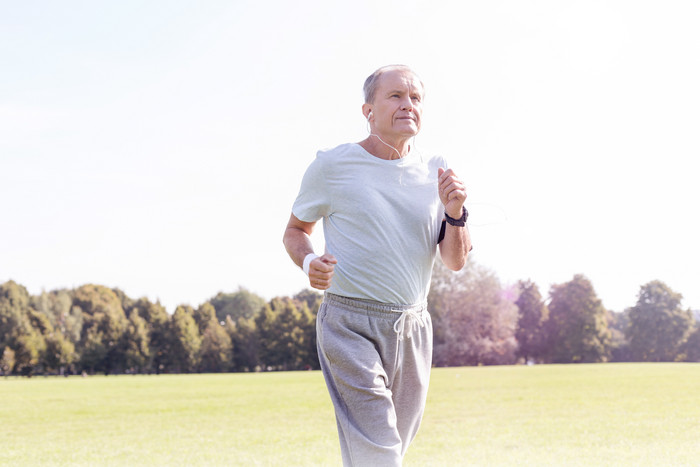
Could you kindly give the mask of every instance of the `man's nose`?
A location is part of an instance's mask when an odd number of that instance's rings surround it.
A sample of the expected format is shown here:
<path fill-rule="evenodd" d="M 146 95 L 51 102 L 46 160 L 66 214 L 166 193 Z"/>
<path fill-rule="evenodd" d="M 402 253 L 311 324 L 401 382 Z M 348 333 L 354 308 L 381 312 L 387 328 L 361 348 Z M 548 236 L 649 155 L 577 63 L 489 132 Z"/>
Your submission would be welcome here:
<path fill-rule="evenodd" d="M 404 110 L 412 111 L 413 109 L 412 101 L 411 101 L 410 97 L 409 97 L 402 100 L 402 104 L 401 109 Z"/>

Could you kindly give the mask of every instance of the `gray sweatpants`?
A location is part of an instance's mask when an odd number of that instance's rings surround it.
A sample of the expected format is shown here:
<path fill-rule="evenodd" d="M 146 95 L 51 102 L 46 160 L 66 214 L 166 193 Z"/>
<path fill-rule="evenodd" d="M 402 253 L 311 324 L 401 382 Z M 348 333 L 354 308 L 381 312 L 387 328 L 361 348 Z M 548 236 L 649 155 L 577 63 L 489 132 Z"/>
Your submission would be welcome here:
<path fill-rule="evenodd" d="M 344 466 L 400 466 L 409 445 L 417 433 L 425 406 L 430 374 L 432 351 L 432 323 L 425 304 L 411 306 L 384 304 L 372 301 L 352 299 L 326 293 L 317 317 L 317 338 L 320 363 L 335 411 Z"/>

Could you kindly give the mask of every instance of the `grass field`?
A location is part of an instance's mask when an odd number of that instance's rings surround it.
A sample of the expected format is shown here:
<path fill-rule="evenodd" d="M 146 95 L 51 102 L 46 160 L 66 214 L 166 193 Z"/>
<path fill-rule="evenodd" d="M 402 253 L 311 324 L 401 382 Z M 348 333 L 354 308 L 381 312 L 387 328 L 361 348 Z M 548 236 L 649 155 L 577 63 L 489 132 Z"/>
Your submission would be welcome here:
<path fill-rule="evenodd" d="M 332 407 L 319 371 L 255 374 L 187 375 L 0 379 L 0 465 L 341 465 Z M 598 365 L 520 366 L 433 369 L 428 403 L 422 428 L 406 456 L 405 466 L 502 465 L 611 465 L 700 465 L 700 364 L 602 364 Z"/>

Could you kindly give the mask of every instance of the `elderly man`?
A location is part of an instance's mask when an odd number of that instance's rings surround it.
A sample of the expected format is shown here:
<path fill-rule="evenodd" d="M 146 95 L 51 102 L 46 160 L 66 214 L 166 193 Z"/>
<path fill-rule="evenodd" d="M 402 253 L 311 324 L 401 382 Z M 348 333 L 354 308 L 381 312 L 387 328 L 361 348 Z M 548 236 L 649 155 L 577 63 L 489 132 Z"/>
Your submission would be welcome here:
<path fill-rule="evenodd" d="M 432 325 L 426 305 L 432 269 L 438 246 L 442 260 L 449 269 L 460 270 L 465 263 L 471 244 L 466 224 L 466 188 L 442 157 L 424 157 L 412 147 L 412 138 L 420 131 L 424 93 L 423 84 L 409 67 L 396 65 L 383 67 L 368 77 L 364 85 L 365 101 L 361 109 L 368 122 L 370 135 L 362 142 L 344 144 L 326 151 L 320 151 L 305 173 L 284 237 L 284 244 L 291 258 L 308 276 L 310 286 L 326 292 L 317 319 L 317 338 L 320 363 L 335 410 L 344 465 L 399 465 L 418 429 L 425 405 L 432 357 Z M 319 257 L 314 252 L 309 238 L 316 222 L 322 218 L 327 251 Z"/>

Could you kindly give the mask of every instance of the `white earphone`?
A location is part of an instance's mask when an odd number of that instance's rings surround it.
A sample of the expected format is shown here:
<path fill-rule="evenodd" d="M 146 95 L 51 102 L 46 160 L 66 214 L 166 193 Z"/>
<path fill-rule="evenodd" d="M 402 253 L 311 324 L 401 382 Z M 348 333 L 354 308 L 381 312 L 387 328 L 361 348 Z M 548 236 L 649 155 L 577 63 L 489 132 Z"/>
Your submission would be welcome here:
<path fill-rule="evenodd" d="M 373 112 L 371 111 L 370 111 L 367 116 L 367 120 L 370 121 L 371 117 L 373 116 Z"/>

